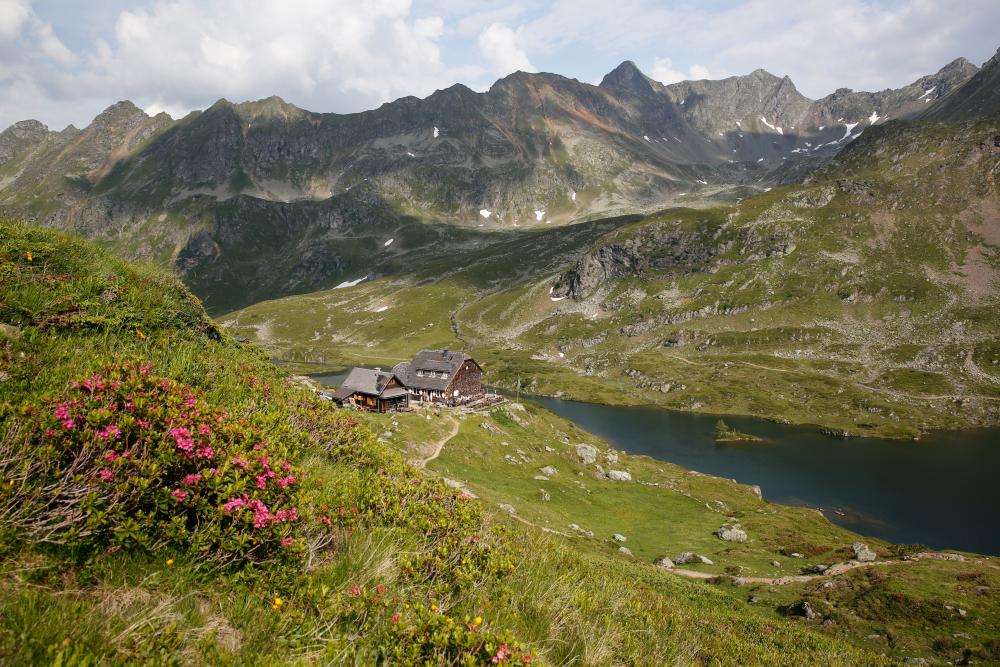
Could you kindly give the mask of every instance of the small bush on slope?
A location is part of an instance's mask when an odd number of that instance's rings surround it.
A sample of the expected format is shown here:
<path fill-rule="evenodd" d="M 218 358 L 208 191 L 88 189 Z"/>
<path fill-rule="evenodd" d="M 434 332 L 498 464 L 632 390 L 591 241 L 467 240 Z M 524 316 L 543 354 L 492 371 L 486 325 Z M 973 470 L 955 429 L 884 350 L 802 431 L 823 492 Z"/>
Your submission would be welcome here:
<path fill-rule="evenodd" d="M 712 590 L 673 580 L 645 565 L 586 558 L 549 538 L 491 523 L 479 504 L 414 471 L 351 416 L 333 411 L 294 387 L 258 350 L 238 345 L 217 329 L 185 290 L 166 276 L 119 262 L 85 242 L 18 224 L 0 223 L 0 440 L 27 446 L 4 464 L 5 514 L 0 522 L 0 663 L 9 664 L 67 663 L 244 664 L 319 662 L 366 664 L 515 664 L 533 656 L 555 663 L 683 664 L 880 663 L 862 651 L 784 623 L 778 624 Z M 93 503 L 71 524 L 35 533 L 32 528 L 61 493 L 59 483 L 72 470 L 69 481 L 93 495 Z M 296 508 L 297 519 L 255 529 L 251 499 L 264 502 L 269 513 Z M 267 477 L 256 444 L 266 448 L 275 477 Z M 208 437 L 213 457 L 197 457 L 201 436 Z M 226 503 L 247 494 L 247 504 L 226 512 Z M 231 461 L 238 456 L 257 461 L 246 470 Z M 278 475 L 297 477 L 287 488 L 275 483 Z"/>
<path fill-rule="evenodd" d="M 38 407 L 28 404 L 4 441 L 0 471 L 12 488 L 4 499 L 4 512 L 30 540 L 86 547 L 161 549 L 170 546 L 195 556 L 227 562 L 285 561 L 300 533 L 299 484 L 303 472 L 289 463 L 286 443 L 268 441 L 261 428 L 207 404 L 192 388 L 152 374 L 149 365 L 118 364 L 72 384 L 68 390 Z"/>

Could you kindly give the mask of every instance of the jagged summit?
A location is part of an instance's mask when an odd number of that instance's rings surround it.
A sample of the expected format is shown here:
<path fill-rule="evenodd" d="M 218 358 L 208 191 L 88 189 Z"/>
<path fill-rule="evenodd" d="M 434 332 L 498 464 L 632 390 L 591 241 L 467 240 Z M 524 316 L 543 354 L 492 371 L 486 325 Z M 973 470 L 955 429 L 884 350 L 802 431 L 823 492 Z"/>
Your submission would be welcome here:
<path fill-rule="evenodd" d="M 638 89 L 643 91 L 651 90 L 650 81 L 652 80 L 644 74 L 636 65 L 632 60 L 626 60 L 604 76 L 600 84 L 600 88 L 623 89 Z"/>
<path fill-rule="evenodd" d="M 93 123 L 113 123 L 120 122 L 127 119 L 142 118 L 149 118 L 149 115 L 129 100 L 123 100 L 112 104 L 95 117 Z"/>
<path fill-rule="evenodd" d="M 775 81 L 782 78 L 763 68 L 758 68 L 746 76 L 769 81 Z M 791 80 L 786 74 L 784 78 Z M 738 76 L 730 78 L 744 78 L 739 76 Z"/>
<path fill-rule="evenodd" d="M 925 117 L 941 120 L 966 120 L 1000 115 L 1000 48 L 997 53 L 970 77 L 945 96 L 936 97 L 937 101 L 926 110 Z M 962 68 L 961 71 L 976 67 L 970 63 L 967 68 Z"/>

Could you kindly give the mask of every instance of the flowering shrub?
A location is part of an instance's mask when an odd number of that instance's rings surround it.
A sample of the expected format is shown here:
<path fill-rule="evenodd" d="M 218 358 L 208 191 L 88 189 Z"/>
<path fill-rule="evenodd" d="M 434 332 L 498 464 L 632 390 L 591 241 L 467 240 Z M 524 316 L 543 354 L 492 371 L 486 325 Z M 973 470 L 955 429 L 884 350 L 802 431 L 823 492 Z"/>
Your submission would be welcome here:
<path fill-rule="evenodd" d="M 399 595 L 392 595 L 383 584 L 370 589 L 354 585 L 341 600 L 342 614 L 349 626 L 351 635 L 364 637 L 366 643 L 375 649 L 377 662 L 398 665 L 446 664 L 451 665 L 494 665 L 521 666 L 534 664 L 534 655 L 507 632 L 493 631 L 482 617 L 458 619 L 445 613 L 435 604 L 427 606 L 422 603 L 405 604 Z M 336 651 L 338 647 L 331 644 L 330 651 Z"/>
<path fill-rule="evenodd" d="M 153 548 L 167 545 L 223 561 L 287 559 L 297 553 L 296 538 L 299 534 L 302 473 L 288 462 L 283 446 L 268 441 L 260 429 L 207 404 L 191 387 L 153 376 L 149 365 L 117 364 L 79 382 L 40 409 L 26 409 L 23 427 L 31 453 L 19 471 L 5 470 L 5 477 L 20 479 L 18 527 L 35 539 L 86 546 L 116 547 L 138 545 Z"/>

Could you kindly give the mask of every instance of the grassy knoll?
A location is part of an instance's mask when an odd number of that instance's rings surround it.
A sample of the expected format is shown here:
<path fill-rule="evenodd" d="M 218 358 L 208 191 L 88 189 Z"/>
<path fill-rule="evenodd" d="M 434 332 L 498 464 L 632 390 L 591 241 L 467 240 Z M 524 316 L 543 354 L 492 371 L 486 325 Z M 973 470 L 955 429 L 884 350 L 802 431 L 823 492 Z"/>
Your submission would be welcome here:
<path fill-rule="evenodd" d="M 859 568 L 834 577 L 782 585 L 754 584 L 732 586 L 733 576 L 774 578 L 811 572 L 818 566 L 851 560 L 850 545 L 861 538 L 879 554 L 879 561 L 892 560 L 923 550 L 861 537 L 833 524 L 812 510 L 778 505 L 760 499 L 751 487 L 640 456 L 632 456 L 611 450 L 605 442 L 532 403 L 519 407 L 510 404 L 491 413 L 462 416 L 460 431 L 428 467 L 479 496 L 489 507 L 514 506 L 513 526 L 527 522 L 581 553 L 660 576 L 653 562 L 664 555 L 674 559 L 688 551 L 707 557 L 713 564 L 696 561 L 677 566 L 719 577 L 699 585 L 741 603 L 752 600 L 754 609 L 775 620 L 787 619 L 790 612 L 805 600 L 816 613 L 815 618 L 797 620 L 798 624 L 896 658 L 923 657 L 935 664 L 966 659 L 980 664 L 998 660 L 996 637 L 1000 624 L 1000 607 L 995 596 L 1000 577 L 995 559 L 966 554 L 963 561 L 929 559 Z M 415 444 L 447 430 L 443 419 L 428 421 L 422 413 L 395 417 L 371 416 L 384 430 L 383 438 L 401 453 L 420 457 Z M 738 521 L 749 537 L 746 542 L 725 542 L 714 534 L 721 525 Z M 611 481 L 599 469 L 629 471 L 632 481 Z M 624 535 L 626 542 L 614 541 L 614 534 Z M 579 452 L 594 458 L 586 464 Z M 630 549 L 631 555 L 620 553 L 620 546 Z"/>

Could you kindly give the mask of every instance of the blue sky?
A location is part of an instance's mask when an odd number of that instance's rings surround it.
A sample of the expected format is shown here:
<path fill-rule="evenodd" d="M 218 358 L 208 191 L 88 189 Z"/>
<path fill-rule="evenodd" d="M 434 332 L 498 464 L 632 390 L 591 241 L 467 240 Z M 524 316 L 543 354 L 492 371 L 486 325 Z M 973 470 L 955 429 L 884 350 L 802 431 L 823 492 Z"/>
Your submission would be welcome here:
<path fill-rule="evenodd" d="M 816 98 L 842 87 L 868 91 L 903 85 L 963 55 L 979 65 L 999 48 L 1000 0 L 719 0 L 676 2 L 649 0 L 552 0 L 547 2 L 468 0 L 90 0 L 0 0 L 0 128 L 24 118 L 37 118 L 57 130 L 70 123 L 82 126 L 112 102 L 128 98 L 150 112 L 164 110 L 176 116 L 207 106 L 222 96 L 235 101 L 278 95 L 309 110 L 347 112 L 363 110 L 405 95 L 424 96 L 458 81 L 480 91 L 500 77 L 517 70 L 554 72 L 594 83 L 624 59 L 634 60 L 645 73 L 666 83 L 687 78 L 719 78 L 764 68 L 778 75 L 788 74 L 804 94 Z"/>

